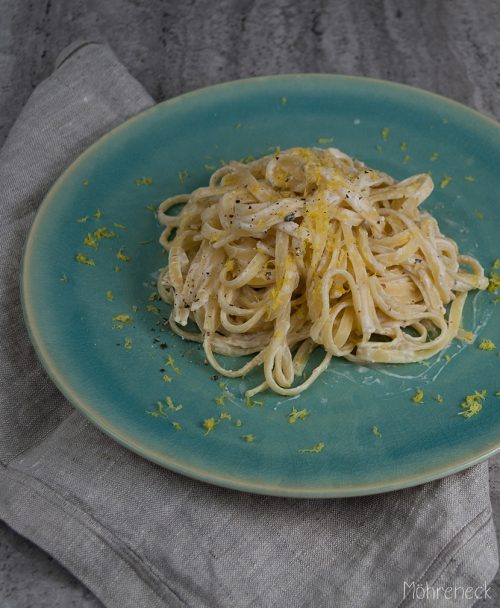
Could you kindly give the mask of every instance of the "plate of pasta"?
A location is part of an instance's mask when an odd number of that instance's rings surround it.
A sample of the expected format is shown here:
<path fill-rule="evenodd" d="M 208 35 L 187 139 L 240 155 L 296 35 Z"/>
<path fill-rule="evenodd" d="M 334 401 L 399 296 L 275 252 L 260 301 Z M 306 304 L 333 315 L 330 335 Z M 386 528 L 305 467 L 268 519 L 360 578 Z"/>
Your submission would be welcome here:
<path fill-rule="evenodd" d="M 21 282 L 25 320 L 42 364 L 68 400 L 108 435 L 142 456 L 179 473 L 225 487 L 273 495 L 304 497 L 354 496 L 399 489 L 452 474 L 486 458 L 500 449 L 500 297 L 500 253 L 495 228 L 500 225 L 499 127 L 494 121 L 450 100 L 411 87 L 363 78 L 313 74 L 264 77 L 226 83 L 189 93 L 145 111 L 104 136 L 71 165 L 52 187 L 38 212 L 25 247 Z"/>

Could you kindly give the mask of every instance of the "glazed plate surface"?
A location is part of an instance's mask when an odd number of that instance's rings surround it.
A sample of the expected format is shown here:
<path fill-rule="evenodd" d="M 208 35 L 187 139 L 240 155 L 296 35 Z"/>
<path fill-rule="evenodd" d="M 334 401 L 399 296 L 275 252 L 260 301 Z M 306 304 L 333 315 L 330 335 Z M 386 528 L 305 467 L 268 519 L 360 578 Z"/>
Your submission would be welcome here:
<path fill-rule="evenodd" d="M 223 486 L 265 494 L 301 497 L 333 497 L 376 493 L 414 485 L 458 471 L 495 453 L 500 447 L 500 404 L 499 389 L 500 306 L 493 292 L 471 293 L 466 304 L 463 326 L 477 335 L 474 344 L 454 341 L 447 350 L 423 364 L 361 366 L 337 359 L 311 388 L 295 399 L 267 393 L 255 398 L 264 405 L 246 405 L 243 392 L 259 382 L 259 374 L 235 380 L 216 379 L 199 345 L 182 341 L 163 324 L 170 307 L 154 299 L 155 279 L 166 258 L 158 242 L 161 230 L 153 211 L 164 198 L 204 185 L 215 168 L 232 159 L 247 159 L 294 146 L 334 146 L 398 178 L 430 170 L 437 187 L 424 206 L 436 216 L 443 232 L 456 240 L 462 252 L 478 258 L 488 274 L 495 258 L 500 257 L 498 229 L 500 222 L 499 126 L 492 120 L 447 99 L 405 86 L 367 79 L 325 75 L 289 75 L 237 81 L 193 92 L 159 105 L 125 122 L 88 149 L 55 183 L 38 212 L 25 248 L 22 278 L 23 307 L 30 334 L 43 365 L 68 400 L 102 430 L 138 454 L 179 473 Z M 459 414 L 461 401 L 475 390 L 488 392 L 481 412 L 467 420 Z M 98 240 L 98 249 L 83 240 L 101 227 L 115 235 Z M 287 418 L 293 407 L 310 411 L 307 418 L 290 425 Z M 491 352 L 477 348 L 484 337 L 499 345 Z M 220 422 L 207 434 L 202 421 L 212 418 Z M 422 403 L 411 400 L 419 388 L 424 392 Z M 320 443 L 325 447 L 319 452 L 304 451 Z"/>

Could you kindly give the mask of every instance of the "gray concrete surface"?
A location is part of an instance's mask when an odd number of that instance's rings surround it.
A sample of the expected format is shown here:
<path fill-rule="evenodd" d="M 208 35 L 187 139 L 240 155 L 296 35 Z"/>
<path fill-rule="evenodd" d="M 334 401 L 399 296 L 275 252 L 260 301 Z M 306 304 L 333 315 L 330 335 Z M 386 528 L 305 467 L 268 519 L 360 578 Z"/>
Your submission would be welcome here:
<path fill-rule="evenodd" d="M 305 2 L 290 0 L 187 0 L 183 1 L 93 0 L 0 0 L 0 146 L 34 87 L 50 73 L 56 56 L 69 43 L 78 38 L 106 39 L 131 72 L 157 100 L 221 81 L 263 74 L 312 71 L 362 75 L 404 82 L 446 95 L 500 120 L 500 5 L 497 0 L 326 0 Z M 101 605 L 81 584 L 50 557 L 5 526 L 0 524 L 0 608 L 95 608 Z M 497 530 L 500 525 L 500 457 L 490 460 L 491 490 Z M 491 600 L 479 602 L 479 606 L 490 608 L 500 605 L 500 578 L 497 574 Z"/>

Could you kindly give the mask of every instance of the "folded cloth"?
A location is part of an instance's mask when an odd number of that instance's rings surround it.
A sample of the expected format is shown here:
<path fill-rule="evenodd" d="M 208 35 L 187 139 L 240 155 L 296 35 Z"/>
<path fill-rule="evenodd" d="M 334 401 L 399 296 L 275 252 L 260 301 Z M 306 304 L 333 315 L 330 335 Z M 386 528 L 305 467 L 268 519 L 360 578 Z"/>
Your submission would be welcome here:
<path fill-rule="evenodd" d="M 68 404 L 43 371 L 30 344 L 21 315 L 18 286 L 21 250 L 36 209 L 50 185 L 68 164 L 93 141 L 126 118 L 152 105 L 153 101 L 104 44 L 82 43 L 72 46 L 59 59 L 55 72 L 33 92 L 0 153 L 0 259 L 3 279 L 0 286 L 0 323 L 3 347 L 0 356 L 0 518 L 66 565 L 108 608 L 215 607 L 379 607 L 423 605 L 450 606 L 443 593 L 447 587 L 455 590 L 454 606 L 471 606 L 476 598 L 460 590 L 469 587 L 482 596 L 498 567 L 497 544 L 491 513 L 487 464 L 411 489 L 363 498 L 321 500 L 289 499 L 252 495 L 211 486 L 163 469 L 131 453 L 100 432 Z"/>

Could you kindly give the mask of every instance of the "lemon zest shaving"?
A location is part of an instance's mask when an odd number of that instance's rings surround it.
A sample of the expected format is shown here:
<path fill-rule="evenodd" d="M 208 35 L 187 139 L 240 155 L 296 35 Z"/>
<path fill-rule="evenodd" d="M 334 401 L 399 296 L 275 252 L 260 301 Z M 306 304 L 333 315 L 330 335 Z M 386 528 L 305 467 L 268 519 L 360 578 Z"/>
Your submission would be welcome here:
<path fill-rule="evenodd" d="M 95 266 L 95 262 L 93 259 L 89 258 L 83 254 L 79 253 L 75 255 L 75 259 L 78 263 L 90 266 Z"/>
<path fill-rule="evenodd" d="M 183 184 L 186 179 L 187 178 L 188 178 L 190 174 L 189 173 L 187 170 L 181 170 L 183 171 L 179 171 L 177 175 L 180 183 Z"/>
<path fill-rule="evenodd" d="M 459 405 L 463 411 L 458 414 L 463 416 L 467 419 L 479 413 L 482 409 L 482 403 L 485 399 L 488 392 L 484 389 L 480 391 L 476 391 L 472 394 L 466 396 L 464 401 Z"/>
<path fill-rule="evenodd" d="M 205 419 L 202 424 L 202 426 L 206 431 L 203 435 L 208 435 L 215 427 L 219 422 L 215 418 L 211 418 Z"/>
<path fill-rule="evenodd" d="M 86 246 L 91 247 L 96 249 L 98 248 L 98 244 L 94 237 L 91 233 L 87 233 L 87 234 L 83 242 Z"/>
<path fill-rule="evenodd" d="M 452 177 L 447 175 L 441 180 L 440 184 L 440 188 L 443 189 L 451 182 L 452 178 Z"/>
<path fill-rule="evenodd" d="M 230 272 L 231 271 L 235 269 L 236 265 L 236 263 L 234 259 L 228 259 L 225 263 L 224 267 L 226 271 Z"/>
<path fill-rule="evenodd" d="M 252 434 L 244 434 L 246 435 L 242 435 L 241 438 L 242 440 L 248 443 L 252 443 L 255 441 L 256 437 Z"/>
<path fill-rule="evenodd" d="M 416 394 L 411 398 L 413 402 L 418 403 L 423 403 L 424 393 L 422 389 L 417 389 Z"/>
<path fill-rule="evenodd" d="M 495 293 L 500 287 L 500 274 L 493 271 L 490 274 L 489 280 L 489 284 L 487 288 L 487 290 L 491 293 Z M 496 268 L 495 264 L 492 268 Z"/>
<path fill-rule="evenodd" d="M 157 401 L 155 405 L 156 409 L 157 410 L 151 411 L 146 411 L 146 414 L 147 413 L 153 417 L 162 417 L 168 420 L 169 419 L 168 415 L 164 410 L 164 405 L 161 401 Z"/>
<path fill-rule="evenodd" d="M 111 231 L 107 228 L 108 227 L 103 226 L 94 231 L 93 236 L 97 239 L 101 239 L 106 238 L 104 239 L 115 238 L 117 234 Z"/>
<path fill-rule="evenodd" d="M 123 248 L 120 248 L 117 253 L 116 256 L 117 259 L 121 261 L 126 261 L 124 262 L 130 261 L 130 257 L 124 254 L 123 252 Z"/>
<path fill-rule="evenodd" d="M 133 319 L 130 315 L 126 314 L 120 314 L 113 317 L 112 316 L 112 321 L 115 321 L 121 323 L 130 324 L 133 320 Z"/>
<path fill-rule="evenodd" d="M 145 411 L 153 417 L 161 417 L 170 422 L 170 423 L 175 430 L 178 431 L 182 430 L 183 426 L 179 423 L 174 421 L 170 421 L 169 416 L 165 410 L 165 406 L 162 401 L 157 401 L 155 405 L 156 410 L 152 411 Z"/>
<path fill-rule="evenodd" d="M 479 349 L 486 351 L 490 351 L 495 350 L 496 346 L 492 340 L 484 338 L 478 346 Z"/>
<path fill-rule="evenodd" d="M 219 406 L 224 406 L 225 404 L 225 395 L 223 394 L 214 398 L 214 402 Z"/>
<path fill-rule="evenodd" d="M 290 424 L 294 424 L 298 420 L 304 420 L 308 415 L 309 417 L 309 412 L 306 408 L 299 410 L 294 407 L 293 406 L 291 411 L 288 415 L 288 421 Z"/>
<path fill-rule="evenodd" d="M 255 400 L 250 397 L 247 396 L 245 399 L 245 405 L 248 407 L 260 406 L 264 406 L 264 402 L 263 401 Z"/>
<path fill-rule="evenodd" d="M 319 453 L 324 449 L 325 445 L 324 443 L 320 442 L 318 442 L 310 448 L 302 448 L 298 449 L 299 454 L 300 453 Z"/>
<path fill-rule="evenodd" d="M 133 182 L 135 186 L 147 186 L 152 185 L 153 181 L 152 177 L 148 176 L 140 178 L 134 180 L 134 182 Z"/>
<path fill-rule="evenodd" d="M 181 404 L 177 405 L 175 405 L 171 397 L 167 395 L 166 399 L 166 403 L 168 408 L 174 411 L 178 411 L 182 409 L 183 407 Z"/>
<path fill-rule="evenodd" d="M 175 373 L 180 374 L 182 373 L 179 367 L 176 367 L 175 362 L 175 361 L 172 355 L 169 354 L 167 357 L 165 364 L 165 366 L 170 366 L 173 370 Z"/>

